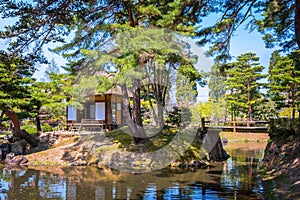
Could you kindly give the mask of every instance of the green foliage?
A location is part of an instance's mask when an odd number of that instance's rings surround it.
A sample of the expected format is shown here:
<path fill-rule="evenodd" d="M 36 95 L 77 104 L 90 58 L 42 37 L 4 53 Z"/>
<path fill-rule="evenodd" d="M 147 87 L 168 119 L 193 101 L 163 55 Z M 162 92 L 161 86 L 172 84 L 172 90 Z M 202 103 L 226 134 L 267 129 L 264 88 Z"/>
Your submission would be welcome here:
<path fill-rule="evenodd" d="M 180 75 L 178 72 L 176 79 L 176 100 L 178 105 L 185 106 L 187 107 L 191 105 L 196 101 L 197 95 L 197 87 L 196 83 L 189 78 L 183 75 Z"/>
<path fill-rule="evenodd" d="M 174 106 L 173 111 L 168 112 L 168 117 L 167 122 L 169 122 L 177 127 L 183 126 L 187 123 L 191 122 L 191 110 L 189 108 L 183 107 L 175 107 Z"/>
<path fill-rule="evenodd" d="M 53 128 L 48 124 L 46 123 L 42 125 L 42 131 L 45 132 L 49 132 L 53 131 Z"/>
<path fill-rule="evenodd" d="M 263 98 L 258 101 L 259 102 L 255 109 L 253 113 L 255 119 L 260 120 L 264 120 L 275 119 L 279 117 L 279 111 L 276 106 L 276 103 L 270 99 Z"/>
<path fill-rule="evenodd" d="M 118 33 L 130 30 L 133 27 L 143 26 L 144 27 L 157 27 L 170 29 L 184 35 L 196 35 L 197 25 L 201 20 L 199 15 L 206 15 L 207 9 L 207 2 L 178 0 L 180 1 L 133 1 L 121 0 L 117 2 L 104 1 L 94 2 L 96 1 L 73 2 L 53 2 L 49 3 L 41 1 L 35 2 L 24 2 L 6 1 L 1 4 L 2 16 L 6 18 L 13 18 L 17 19 L 15 24 L 6 27 L 6 29 L 0 33 L 3 38 L 17 38 L 16 42 L 11 44 L 12 50 L 30 54 L 38 55 L 41 51 L 43 45 L 52 42 L 64 42 L 67 35 L 73 38 L 58 47 L 53 51 L 62 53 L 69 61 L 70 72 L 74 72 L 79 70 L 84 62 L 85 53 L 82 49 L 92 50 L 96 47 L 101 46 L 105 43 L 107 38 Z M 35 45 L 31 52 L 26 48 L 30 45 Z"/>
<path fill-rule="evenodd" d="M 32 125 L 27 125 L 23 126 L 20 128 L 26 131 L 30 134 L 32 135 L 36 135 L 37 134 L 37 130 L 36 126 Z"/>
<path fill-rule="evenodd" d="M 277 50 L 272 55 L 269 70 L 269 88 L 268 93 L 271 99 L 276 103 L 277 109 L 281 109 L 287 106 L 286 112 L 290 108 L 292 108 L 290 114 L 285 115 L 290 117 L 295 119 L 296 114 L 296 110 L 300 108 L 300 93 L 299 89 L 300 79 L 300 70 L 299 66 L 300 56 L 299 51 L 294 51 L 293 53 L 283 56 L 281 56 Z"/>
<path fill-rule="evenodd" d="M 128 134 L 127 135 L 125 131 L 124 133 L 121 129 L 116 129 L 118 130 L 114 130 L 106 133 L 106 137 L 109 137 L 114 139 L 114 143 L 120 143 L 120 147 L 126 147 L 128 148 L 130 144 L 131 146 L 132 141 L 132 137 Z"/>
<path fill-rule="evenodd" d="M 11 110 L 16 108 L 23 109 L 27 109 L 30 105 L 30 101 L 31 97 L 30 92 L 31 86 L 34 80 L 32 77 L 34 70 L 31 63 L 27 62 L 24 58 L 18 57 L 11 57 L 5 52 L 1 51 L 0 54 L 0 110 Z"/>
<path fill-rule="evenodd" d="M 67 102 L 67 97 L 74 92 L 72 84 L 74 80 L 74 77 L 68 74 L 64 73 L 64 74 L 60 73 L 56 64 L 53 60 L 52 63 L 48 66 L 49 70 L 46 73 L 46 80 L 42 82 L 35 82 L 31 89 L 32 98 L 31 105 L 32 105 L 31 112 L 34 117 L 40 114 L 41 108 L 44 113 L 49 115 L 54 118 L 60 118 L 65 115 L 66 106 L 72 102 Z"/>
<path fill-rule="evenodd" d="M 192 106 L 191 105 L 192 119 L 195 121 L 199 123 L 201 122 L 201 118 L 206 118 L 206 120 L 210 120 L 212 116 L 213 112 L 213 104 L 211 102 L 207 102 L 201 103 L 203 102 L 198 102 L 196 105 Z"/>
<path fill-rule="evenodd" d="M 233 116 L 247 116 L 248 120 L 252 120 L 253 111 L 258 104 L 261 97 L 260 89 L 263 88 L 263 84 L 258 81 L 267 76 L 260 73 L 264 70 L 264 67 L 259 65 L 259 58 L 253 53 L 246 53 L 239 56 L 238 57 L 236 62 L 229 63 L 227 67 L 226 73 L 227 77 L 224 83 L 226 90 L 230 92 L 225 95 L 226 101 L 229 108 Z"/>
<path fill-rule="evenodd" d="M 294 108 L 289 107 L 285 107 L 281 109 L 279 113 L 279 117 L 282 118 L 286 117 L 291 119 L 293 116 L 292 117 L 293 109 Z M 299 113 L 296 113 L 295 118 L 298 118 L 299 117 Z"/>
<path fill-rule="evenodd" d="M 215 13 L 218 17 L 217 22 L 208 27 L 204 27 L 199 31 L 198 35 L 203 36 L 199 42 L 201 44 L 209 43 L 210 45 L 209 54 L 216 56 L 216 60 L 225 63 L 230 59 L 230 42 L 236 31 L 241 27 L 247 30 L 250 32 L 256 29 L 262 33 L 262 37 L 265 42 L 267 48 L 280 47 L 285 51 L 291 51 L 300 47 L 300 33 L 296 34 L 297 28 L 293 25 L 298 24 L 294 21 L 299 21 L 300 16 L 295 14 L 296 10 L 299 6 L 299 1 L 285 1 L 281 0 L 275 1 L 271 0 L 263 1 L 265 0 L 247 1 L 237 1 L 233 2 L 229 0 L 224 1 L 213 1 L 209 4 L 214 7 L 208 12 Z"/>
<path fill-rule="evenodd" d="M 8 131 L 10 128 L 10 123 L 6 121 L 2 121 L 1 124 L 1 130 L 3 130 Z"/>
<path fill-rule="evenodd" d="M 225 94 L 226 91 L 224 83 L 225 79 L 225 78 L 224 74 L 220 73 L 221 66 L 219 65 L 221 64 L 216 64 L 212 66 L 211 71 L 209 75 L 209 81 L 208 85 L 209 89 L 209 96 L 211 101 L 214 102 L 219 103 Z"/>

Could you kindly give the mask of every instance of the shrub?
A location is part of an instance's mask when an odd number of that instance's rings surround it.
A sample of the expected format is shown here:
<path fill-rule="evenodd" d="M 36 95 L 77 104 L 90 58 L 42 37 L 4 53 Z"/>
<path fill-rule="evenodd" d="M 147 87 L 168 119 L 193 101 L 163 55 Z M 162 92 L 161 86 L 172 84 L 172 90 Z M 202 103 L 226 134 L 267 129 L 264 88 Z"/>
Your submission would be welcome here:
<path fill-rule="evenodd" d="M 22 129 L 29 133 L 30 134 L 34 134 L 32 135 L 37 134 L 37 129 L 35 125 L 25 125 L 20 128 Z"/>
<path fill-rule="evenodd" d="M 1 124 L 1 128 L 2 128 L 7 131 L 10 129 L 10 125 L 9 122 L 5 121 L 2 121 Z"/>
<path fill-rule="evenodd" d="M 47 124 L 43 124 L 41 127 L 43 132 L 48 132 L 53 131 L 53 129 L 50 125 L 46 123 Z"/>

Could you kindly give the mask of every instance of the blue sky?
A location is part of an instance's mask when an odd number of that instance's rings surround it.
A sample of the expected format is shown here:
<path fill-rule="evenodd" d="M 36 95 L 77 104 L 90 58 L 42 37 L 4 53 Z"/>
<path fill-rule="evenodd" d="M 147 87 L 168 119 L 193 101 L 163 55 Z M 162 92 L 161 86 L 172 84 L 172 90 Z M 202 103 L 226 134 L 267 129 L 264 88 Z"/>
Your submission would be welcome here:
<path fill-rule="evenodd" d="M 268 72 L 269 61 L 271 54 L 273 50 L 265 48 L 265 45 L 262 39 L 262 38 L 261 34 L 256 31 L 254 31 L 250 33 L 249 32 L 242 29 L 240 29 L 234 34 L 236 35 L 232 38 L 231 45 L 230 54 L 234 57 L 236 57 L 244 53 L 251 52 L 255 53 L 260 59 L 260 64 L 266 68 L 263 72 L 263 73 L 267 74 Z M 199 52 L 198 57 L 199 55 L 199 59 L 198 68 L 205 71 L 210 71 L 210 68 L 213 64 L 213 59 L 211 58 L 205 57 L 204 52 L 208 49 L 207 47 L 201 48 L 197 47 L 193 45 L 194 49 L 195 52 Z M 206 86 L 203 88 L 199 88 L 198 91 L 198 101 L 204 102 L 208 100 L 208 87 Z"/>

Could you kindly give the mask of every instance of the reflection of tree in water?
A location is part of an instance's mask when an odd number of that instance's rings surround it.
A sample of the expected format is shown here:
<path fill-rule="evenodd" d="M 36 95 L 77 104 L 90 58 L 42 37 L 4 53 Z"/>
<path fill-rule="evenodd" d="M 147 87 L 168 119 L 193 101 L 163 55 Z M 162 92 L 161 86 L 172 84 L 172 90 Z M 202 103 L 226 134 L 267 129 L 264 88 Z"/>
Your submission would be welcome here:
<path fill-rule="evenodd" d="M 39 194 L 34 191 L 39 191 L 38 186 L 39 172 L 34 170 L 27 170 L 23 168 L 15 168 L 9 169 L 4 167 L 1 171 L 1 182 L 5 181 L 9 183 L 9 187 L 6 196 L 7 199 L 40 199 Z M 9 180 L 6 179 L 9 178 Z"/>
<path fill-rule="evenodd" d="M 166 169 L 149 173 L 141 174 L 131 174 L 113 171 L 106 169 L 100 169 L 96 167 L 72 167 L 59 169 L 55 167 L 42 168 L 41 171 L 28 169 L 12 170 L 6 170 L 2 169 L 0 174 L 1 182 L 10 182 L 10 187 L 7 193 L 6 199 L 68 199 L 72 200 L 81 199 L 103 199 L 107 200 L 114 199 L 166 199 L 170 198 L 179 199 L 191 199 L 195 197 L 218 198 L 223 197 L 226 199 L 245 199 L 251 195 L 256 196 L 253 192 L 252 171 L 257 165 L 256 155 L 258 152 L 251 152 L 245 157 L 240 149 L 241 156 L 234 153 L 231 161 L 220 163 L 216 163 L 211 167 L 194 171 L 172 170 Z"/>
<path fill-rule="evenodd" d="M 5 182 L 9 183 L 9 187 L 4 199 L 21 199 L 28 200 L 32 199 L 36 200 L 43 199 L 62 199 L 62 195 L 58 193 L 52 193 L 54 192 L 58 192 L 56 188 L 62 187 L 61 183 L 63 182 L 63 178 L 54 175 L 49 173 L 41 176 L 42 172 L 34 170 L 23 168 L 2 168 L 0 171 L 1 182 Z"/>
<path fill-rule="evenodd" d="M 233 188 L 237 188 L 234 195 L 237 199 L 242 199 L 242 196 L 250 196 L 252 192 L 255 197 L 253 191 L 260 191 L 260 187 L 259 184 L 253 184 L 258 181 L 254 174 L 256 170 L 258 170 L 259 165 L 259 161 L 263 158 L 263 150 L 259 149 L 249 149 L 239 148 L 234 150 L 234 152 L 230 152 L 231 157 L 226 163 L 224 167 L 224 174 L 222 182 L 223 185 L 227 185 L 231 184 Z"/>

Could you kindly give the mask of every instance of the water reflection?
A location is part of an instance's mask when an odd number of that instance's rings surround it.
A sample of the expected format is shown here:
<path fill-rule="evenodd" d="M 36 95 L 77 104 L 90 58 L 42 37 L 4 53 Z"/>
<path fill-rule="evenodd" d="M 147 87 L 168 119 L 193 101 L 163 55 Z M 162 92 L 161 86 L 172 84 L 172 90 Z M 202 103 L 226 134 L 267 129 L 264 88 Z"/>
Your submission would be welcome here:
<path fill-rule="evenodd" d="M 248 144 L 243 146 L 227 149 L 232 157 L 227 162 L 217 163 L 210 167 L 193 171 L 175 170 L 164 169 L 159 171 L 145 174 L 130 174 L 92 167 L 70 167 L 66 168 L 42 167 L 38 169 L 16 168 L 0 168 L 0 199 L 34 199 L 38 200 L 43 199 L 64 199 L 68 200 L 85 199 L 97 199 L 101 200 L 120 199 L 143 199 L 147 200 L 156 199 L 220 199 L 233 200 L 237 199 L 241 200 L 246 199 L 261 199 L 261 194 L 263 190 L 260 181 L 255 179 L 254 171 L 258 168 L 257 164 L 263 156 L 264 145 L 254 148 Z"/>

